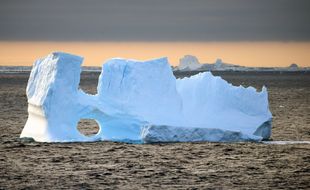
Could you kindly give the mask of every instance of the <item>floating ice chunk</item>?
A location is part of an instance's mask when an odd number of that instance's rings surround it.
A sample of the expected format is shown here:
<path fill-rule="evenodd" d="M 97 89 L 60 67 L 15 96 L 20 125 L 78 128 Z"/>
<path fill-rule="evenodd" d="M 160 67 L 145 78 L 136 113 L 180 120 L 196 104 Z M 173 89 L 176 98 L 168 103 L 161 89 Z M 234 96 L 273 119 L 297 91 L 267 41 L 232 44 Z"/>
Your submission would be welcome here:
<path fill-rule="evenodd" d="M 52 142 L 66 142 L 107 140 L 133 142 L 144 142 L 148 143 L 157 142 L 212 141 L 220 142 L 249 141 L 258 141 L 269 138 L 271 133 L 271 114 L 268 107 L 268 97 L 266 87 L 259 93 L 254 88 L 234 87 L 219 77 L 215 77 L 208 72 L 177 80 L 174 76 L 166 58 L 162 58 L 144 62 L 122 59 L 112 59 L 104 63 L 98 84 L 98 95 L 89 95 L 78 89 L 79 85 L 82 59 L 81 57 L 63 53 L 54 53 L 35 62 L 27 86 L 28 107 L 29 117 L 20 137 L 30 137 L 37 141 Z M 92 137 L 86 137 L 77 130 L 77 124 L 80 119 L 94 119 L 99 125 L 100 131 Z"/>
<path fill-rule="evenodd" d="M 280 145 L 295 144 L 310 144 L 310 141 L 261 141 L 265 144 L 271 144 Z"/>

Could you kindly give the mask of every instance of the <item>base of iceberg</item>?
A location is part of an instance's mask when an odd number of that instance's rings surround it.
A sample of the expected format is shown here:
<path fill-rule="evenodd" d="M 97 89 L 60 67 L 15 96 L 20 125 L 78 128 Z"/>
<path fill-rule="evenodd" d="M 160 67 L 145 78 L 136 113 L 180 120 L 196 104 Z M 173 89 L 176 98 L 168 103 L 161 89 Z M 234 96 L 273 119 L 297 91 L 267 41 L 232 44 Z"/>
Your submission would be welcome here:
<path fill-rule="evenodd" d="M 202 128 L 180 127 L 176 127 L 160 125 L 161 126 L 151 125 L 143 128 L 142 135 L 142 141 L 145 143 L 171 142 L 202 142 L 206 141 L 211 142 L 257 142 L 262 140 L 262 137 L 254 135 L 248 135 L 238 131 L 232 131 L 219 129 L 209 128 Z"/>
<path fill-rule="evenodd" d="M 103 65 L 101 74 L 99 78 L 96 95 L 90 95 L 79 89 L 81 65 L 84 58 L 66 53 L 56 52 L 36 61 L 32 69 L 27 86 L 28 110 L 29 115 L 25 126 L 20 136 L 32 138 L 36 141 L 49 142 L 101 141 L 106 140 L 138 143 L 175 142 L 190 142 L 205 141 L 218 142 L 257 141 L 269 139 L 271 132 L 271 126 L 272 116 L 269 110 L 267 89 L 263 87 L 260 93 L 255 88 L 251 87 L 234 86 L 219 77 L 214 76 L 209 72 L 201 73 L 188 78 L 176 79 L 166 58 L 162 58 L 143 62 L 141 61 L 116 58 L 109 60 Z M 77 125 L 80 119 L 93 119 L 98 123 L 100 130 L 96 135 L 88 137 L 80 133 L 77 129 Z"/>

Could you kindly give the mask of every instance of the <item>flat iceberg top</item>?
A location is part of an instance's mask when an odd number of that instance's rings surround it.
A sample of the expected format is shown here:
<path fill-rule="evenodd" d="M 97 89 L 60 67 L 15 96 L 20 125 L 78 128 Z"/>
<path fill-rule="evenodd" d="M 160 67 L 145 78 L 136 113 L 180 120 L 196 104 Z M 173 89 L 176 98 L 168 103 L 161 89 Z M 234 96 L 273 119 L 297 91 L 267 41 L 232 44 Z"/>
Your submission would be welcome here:
<path fill-rule="evenodd" d="M 109 60 L 103 65 L 97 88 L 98 94 L 94 95 L 89 95 L 78 89 L 80 77 L 82 57 L 59 52 L 51 54 L 46 57 L 35 62 L 27 86 L 28 107 L 29 117 L 20 137 L 33 137 L 36 141 L 55 142 L 109 140 L 143 142 L 149 143 L 158 142 L 219 141 L 231 142 L 236 141 L 258 141 L 269 138 L 271 134 L 271 122 L 272 116 L 269 110 L 267 89 L 263 87 L 262 91 L 258 93 L 254 87 L 245 88 L 241 86 L 237 87 L 230 84 L 221 78 L 213 76 L 210 72 L 201 73 L 188 78 L 176 79 L 166 58 L 162 58 L 148 61 L 140 61 L 117 58 Z M 99 133 L 91 137 L 86 137 L 77 130 L 77 123 L 82 119 L 95 119 L 100 127 Z"/>

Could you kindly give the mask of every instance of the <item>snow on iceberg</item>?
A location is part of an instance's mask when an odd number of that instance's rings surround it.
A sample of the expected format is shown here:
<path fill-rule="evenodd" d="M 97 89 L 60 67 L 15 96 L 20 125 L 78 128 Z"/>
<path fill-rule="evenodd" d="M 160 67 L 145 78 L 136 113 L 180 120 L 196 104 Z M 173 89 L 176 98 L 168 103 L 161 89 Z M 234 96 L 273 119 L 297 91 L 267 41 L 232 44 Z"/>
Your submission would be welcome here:
<path fill-rule="evenodd" d="M 166 58 L 162 58 L 144 62 L 122 59 L 110 59 L 103 65 L 97 88 L 98 93 L 94 95 L 85 94 L 79 87 L 82 58 L 78 56 L 57 52 L 35 62 L 28 81 L 27 90 L 29 116 L 20 137 L 30 137 L 37 141 L 48 142 L 66 142 L 107 140 L 144 143 L 167 142 L 181 142 L 204 141 L 223 142 L 246 141 L 258 141 L 269 138 L 271 134 L 271 121 L 272 117 L 268 105 L 268 95 L 265 86 L 260 93 L 253 88 L 235 87 L 219 77 L 215 77 L 209 72 L 201 73 L 190 78 L 176 79 Z M 89 137 L 85 136 L 78 131 L 77 124 L 80 119 L 93 119 L 98 123 L 100 130 L 96 135 Z"/>

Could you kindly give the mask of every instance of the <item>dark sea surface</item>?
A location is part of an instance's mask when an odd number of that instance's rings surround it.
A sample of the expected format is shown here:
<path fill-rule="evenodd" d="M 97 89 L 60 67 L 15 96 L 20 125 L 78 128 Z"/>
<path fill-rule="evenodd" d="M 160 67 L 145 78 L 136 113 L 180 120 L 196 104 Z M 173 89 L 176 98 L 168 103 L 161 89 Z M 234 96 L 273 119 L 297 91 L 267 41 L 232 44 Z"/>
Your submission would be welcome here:
<path fill-rule="evenodd" d="M 271 189 L 310 189 L 310 144 L 272 145 L 257 143 L 189 143 L 147 144 L 143 145 L 108 142 L 78 143 L 46 143 L 28 142 L 18 138 L 27 119 L 27 100 L 25 92 L 29 73 L 0 73 L 0 189 L 130 189 Z M 268 88 L 270 107 L 273 117 L 272 140 L 299 140 L 310 141 L 310 73 L 300 72 L 215 72 L 213 73 L 236 85 L 253 86 L 259 89 L 264 85 Z M 95 95 L 99 73 L 84 72 L 81 76 L 80 88 Z M 79 126 L 89 134 L 97 128 L 94 124 L 85 122 Z M 176 77 L 185 77 L 196 73 L 188 72 L 175 73 Z"/>

